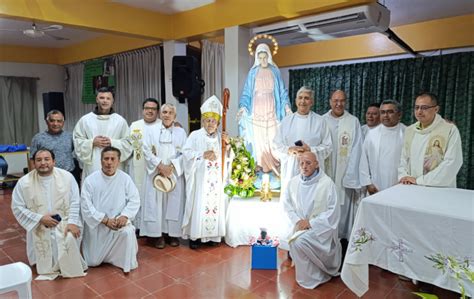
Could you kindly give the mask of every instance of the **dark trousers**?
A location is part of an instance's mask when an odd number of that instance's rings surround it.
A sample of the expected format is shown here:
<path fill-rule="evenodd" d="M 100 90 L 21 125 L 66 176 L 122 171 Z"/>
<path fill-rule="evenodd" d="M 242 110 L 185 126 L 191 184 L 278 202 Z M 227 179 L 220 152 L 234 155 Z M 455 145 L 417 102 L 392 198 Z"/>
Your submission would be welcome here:
<path fill-rule="evenodd" d="M 74 177 L 80 189 L 81 185 L 81 180 L 82 170 L 79 166 L 78 160 L 74 159 L 75 168 L 74 170 L 70 172 Z"/>

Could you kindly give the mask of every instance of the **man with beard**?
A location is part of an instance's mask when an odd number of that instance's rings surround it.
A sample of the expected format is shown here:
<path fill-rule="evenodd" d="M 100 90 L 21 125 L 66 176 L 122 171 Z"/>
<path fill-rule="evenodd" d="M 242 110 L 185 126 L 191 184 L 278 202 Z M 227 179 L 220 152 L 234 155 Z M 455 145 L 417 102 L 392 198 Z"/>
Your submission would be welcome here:
<path fill-rule="evenodd" d="M 37 273 L 43 275 L 50 275 L 52 279 L 60 275 L 64 277 L 76 277 L 85 276 L 84 272 L 87 268 L 86 264 L 82 258 L 79 250 L 82 224 L 80 214 L 80 200 L 78 186 L 73 176 L 67 171 L 55 167 L 55 156 L 53 152 L 47 149 L 38 149 L 33 156 L 34 169 L 19 180 L 12 194 L 12 211 L 20 225 L 27 231 L 27 256 L 31 265 L 36 265 Z"/>

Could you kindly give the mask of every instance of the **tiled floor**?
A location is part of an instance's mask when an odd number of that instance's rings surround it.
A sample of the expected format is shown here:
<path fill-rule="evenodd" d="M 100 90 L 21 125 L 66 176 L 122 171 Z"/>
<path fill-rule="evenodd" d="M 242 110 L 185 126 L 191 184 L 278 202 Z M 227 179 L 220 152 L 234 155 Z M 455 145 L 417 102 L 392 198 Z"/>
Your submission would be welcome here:
<path fill-rule="evenodd" d="M 195 251 L 190 249 L 184 244 L 176 248 L 166 247 L 163 251 L 145 245 L 145 239 L 139 239 L 139 253 L 138 257 L 139 267 L 126 276 L 120 269 L 107 265 L 89 269 L 86 277 L 71 279 L 58 279 L 54 281 L 33 281 L 32 286 L 33 298 L 163 298 L 167 299 L 180 298 L 248 298 L 357 298 L 343 283 L 340 278 L 334 278 L 329 282 L 313 290 L 306 290 L 296 284 L 294 270 L 286 258 L 286 251 L 279 250 L 279 267 L 278 271 L 266 270 L 250 270 L 250 249 L 245 246 L 231 248 L 223 244 L 218 247 L 204 247 Z M 18 261 L 27 262 L 25 250 L 25 232 L 17 223 L 10 210 L 11 190 L 0 190 L 0 265 Z M 410 292 L 417 289 L 409 282 L 400 281 L 396 275 L 375 267 L 370 267 L 370 291 L 362 298 L 418 298 Z M 436 288 L 435 293 L 441 298 L 460 298 L 457 294 Z M 15 293 L 0 294 L 0 298 L 17 298 Z"/>

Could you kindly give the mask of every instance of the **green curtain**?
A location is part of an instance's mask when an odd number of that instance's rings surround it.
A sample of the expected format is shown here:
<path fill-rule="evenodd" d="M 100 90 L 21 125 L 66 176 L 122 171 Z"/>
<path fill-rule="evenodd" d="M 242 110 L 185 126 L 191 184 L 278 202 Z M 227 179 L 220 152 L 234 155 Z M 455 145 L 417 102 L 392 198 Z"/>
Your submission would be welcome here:
<path fill-rule="evenodd" d="M 474 164 L 473 160 L 474 142 L 473 134 L 474 122 L 474 52 L 464 52 L 453 54 L 375 62 L 362 63 L 293 70 L 289 70 L 289 93 L 293 106 L 297 90 L 304 85 L 309 86 L 315 90 L 315 105 L 313 110 L 321 115 L 329 110 L 329 94 L 336 89 L 343 89 L 347 95 L 346 109 L 361 120 L 365 120 L 365 111 L 370 103 L 391 99 L 397 100 L 402 104 L 403 110 L 402 123 L 409 125 L 415 122 L 413 110 L 416 95 L 421 91 L 428 91 L 438 95 L 441 115 L 445 118 L 452 121 L 457 125 L 462 139 L 464 163 L 457 177 L 458 188 L 474 189 Z"/>

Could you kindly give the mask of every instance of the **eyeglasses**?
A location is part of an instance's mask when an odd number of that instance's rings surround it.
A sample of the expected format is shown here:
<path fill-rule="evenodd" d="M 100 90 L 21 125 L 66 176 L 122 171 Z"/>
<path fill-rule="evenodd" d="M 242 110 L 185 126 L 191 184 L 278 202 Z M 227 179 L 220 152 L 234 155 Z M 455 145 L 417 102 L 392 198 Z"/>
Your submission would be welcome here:
<path fill-rule="evenodd" d="M 397 112 L 399 112 L 392 109 L 389 110 L 380 110 L 380 114 L 383 115 L 388 114 L 386 115 L 390 114 L 393 114 Z"/>
<path fill-rule="evenodd" d="M 415 111 L 419 110 L 423 111 L 427 111 L 429 109 L 436 107 L 437 105 L 430 106 L 426 105 L 420 105 L 422 106 L 416 105 L 415 104 L 414 109 Z"/>
<path fill-rule="evenodd" d="M 204 118 L 204 123 L 211 124 L 217 124 L 218 122 L 216 119 L 212 118 L 206 118 L 205 120 Z"/>
<path fill-rule="evenodd" d="M 145 107 L 142 109 L 146 110 L 150 110 L 155 111 L 159 109 L 155 107 Z"/>

